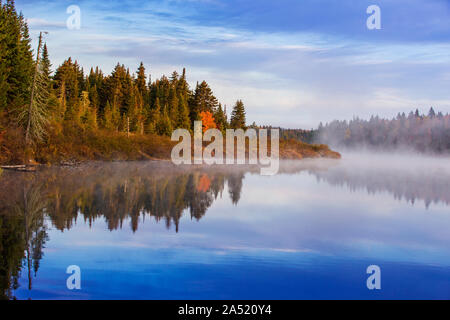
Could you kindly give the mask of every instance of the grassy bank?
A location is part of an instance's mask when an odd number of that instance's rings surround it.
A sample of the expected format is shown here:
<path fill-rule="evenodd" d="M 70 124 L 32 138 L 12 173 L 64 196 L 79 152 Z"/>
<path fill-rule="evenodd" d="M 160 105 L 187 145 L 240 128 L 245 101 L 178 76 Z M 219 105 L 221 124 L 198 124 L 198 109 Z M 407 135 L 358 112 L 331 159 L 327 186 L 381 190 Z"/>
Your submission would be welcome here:
<path fill-rule="evenodd" d="M 93 160 L 101 160 L 105 161 L 122 160 L 170 159 L 171 151 L 176 143 L 171 141 L 169 137 L 153 135 L 146 135 L 132 134 L 128 137 L 126 133 L 97 130 L 86 130 L 75 125 L 62 128 L 54 127 L 49 128 L 49 133 L 45 141 L 34 146 L 30 156 L 39 164 L 58 164 L 62 162 L 77 162 Z M 280 158 L 288 159 L 318 158 L 322 157 L 333 158 L 340 158 L 340 154 L 331 150 L 325 145 L 311 145 L 295 140 L 281 140 L 280 145 Z M 25 146 L 22 130 L 15 128 L 3 132 L 0 138 L 0 164 L 25 164 Z"/>
<path fill-rule="evenodd" d="M 308 144 L 298 140 L 291 139 L 287 140 L 280 140 L 280 159 L 288 159 L 292 160 L 308 158 L 326 158 L 339 159 L 342 157 L 339 153 L 332 150 L 326 145 L 322 145 Z"/>

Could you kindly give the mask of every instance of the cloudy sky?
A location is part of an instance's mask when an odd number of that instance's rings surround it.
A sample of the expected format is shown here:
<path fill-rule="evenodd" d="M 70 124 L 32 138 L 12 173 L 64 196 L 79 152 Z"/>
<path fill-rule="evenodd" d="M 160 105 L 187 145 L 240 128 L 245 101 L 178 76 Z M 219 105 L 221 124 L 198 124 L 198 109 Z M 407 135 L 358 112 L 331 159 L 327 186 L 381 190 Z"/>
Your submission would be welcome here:
<path fill-rule="evenodd" d="M 450 0 L 256 0 L 146 0 L 80 1 L 16 0 L 16 7 L 23 12 L 29 23 L 32 37 L 36 39 L 40 30 L 49 31 L 46 38 L 54 67 L 70 56 L 87 69 L 98 64 L 107 74 L 119 61 L 134 70 L 142 60 L 153 78 L 187 67 L 189 83 L 193 86 L 197 80 L 206 80 L 212 87 L 219 100 L 230 107 L 238 99 L 243 99 L 247 109 L 248 122 L 253 122 L 299 128 L 310 128 L 334 119 L 350 119 L 355 116 L 366 118 L 373 114 L 390 117 L 417 108 L 424 112 L 432 106 L 443 112 L 450 112 Z M 366 23 L 368 5 L 377 4 L 381 9 L 381 30 L 368 30 Z M 69 30 L 65 24 L 69 16 L 66 9 L 71 5 L 77 5 L 81 10 L 81 30 Z"/>

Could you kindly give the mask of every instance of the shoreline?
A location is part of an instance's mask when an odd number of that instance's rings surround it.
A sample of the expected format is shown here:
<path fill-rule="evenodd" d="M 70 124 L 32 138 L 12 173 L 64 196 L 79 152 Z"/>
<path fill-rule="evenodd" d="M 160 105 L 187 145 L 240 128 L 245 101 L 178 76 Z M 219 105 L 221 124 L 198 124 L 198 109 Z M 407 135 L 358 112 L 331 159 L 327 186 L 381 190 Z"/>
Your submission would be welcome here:
<path fill-rule="evenodd" d="M 27 165 L 22 164 L 20 165 L 0 165 L 0 177 L 3 172 L 10 171 L 19 172 L 36 172 L 42 169 L 59 168 L 75 168 L 85 166 L 100 164 L 129 163 L 159 163 L 172 164 L 177 167 L 170 159 L 162 158 L 151 158 L 145 157 L 140 159 L 114 159 L 110 160 L 102 159 L 86 159 L 74 161 L 75 160 L 70 161 L 64 160 L 59 162 L 43 164 L 38 163 L 34 163 Z M 307 156 L 299 157 L 297 153 L 295 158 L 290 151 L 288 157 L 280 157 L 280 162 L 300 162 L 310 160 L 339 160 L 342 158 L 341 154 L 330 150 L 333 154 L 329 156 L 321 154 L 314 156 Z M 229 167 L 233 165 L 221 164 L 208 165 L 204 163 L 202 164 L 192 164 L 193 167 L 210 167 L 214 166 L 223 167 Z M 238 166 L 245 167 L 262 167 L 258 164 L 254 165 L 248 163 Z M 190 166 L 188 165 L 179 165 L 182 166 Z"/>
<path fill-rule="evenodd" d="M 5 135 L 0 144 L 0 166 L 17 166 L 28 167 L 61 165 L 66 166 L 72 166 L 76 164 L 91 161 L 137 161 L 141 160 L 156 161 L 171 161 L 171 153 L 177 142 L 172 141 L 168 136 L 133 134 L 129 136 L 125 133 L 113 133 L 101 130 L 79 132 L 67 128 L 58 133 L 51 131 L 46 141 L 35 145 L 32 150 L 28 149 L 23 140 L 22 132 L 18 131 Z M 337 159 L 341 158 L 341 154 L 332 150 L 326 145 L 309 144 L 298 140 L 290 139 L 280 139 L 279 146 L 279 154 L 280 160 L 299 160 L 309 158 L 330 158 Z M 26 159 L 34 159 L 27 163 Z"/>

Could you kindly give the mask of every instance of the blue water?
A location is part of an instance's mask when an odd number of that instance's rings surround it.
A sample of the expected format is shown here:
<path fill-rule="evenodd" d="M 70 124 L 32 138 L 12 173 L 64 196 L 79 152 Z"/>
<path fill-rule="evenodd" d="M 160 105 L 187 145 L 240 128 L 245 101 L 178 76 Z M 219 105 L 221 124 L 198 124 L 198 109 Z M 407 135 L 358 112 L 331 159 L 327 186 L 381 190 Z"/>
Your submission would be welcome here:
<path fill-rule="evenodd" d="M 39 193 L 50 199 L 42 211 L 43 223 L 47 236 L 37 272 L 32 269 L 30 291 L 26 253 L 18 277 L 19 288 L 11 290 L 10 298 L 30 299 L 450 299 L 450 223 L 449 196 L 450 172 L 446 161 L 436 159 L 432 166 L 440 170 L 420 170 L 426 167 L 422 160 L 408 166 L 392 161 L 376 165 L 365 158 L 348 160 L 334 162 L 317 160 L 287 165 L 278 176 L 261 177 L 256 170 L 217 170 L 189 169 L 157 175 L 161 170 L 157 164 L 116 164 L 108 169 L 95 167 L 83 170 L 42 174 L 34 183 L 45 180 L 45 187 L 39 186 Z M 69 290 L 66 286 L 66 267 L 77 264 L 81 270 L 81 290 Z M 381 270 L 381 290 L 368 290 L 366 283 L 368 276 L 366 268 L 377 264 Z M 2 176 L 0 183 L 6 183 L 11 176 Z"/>

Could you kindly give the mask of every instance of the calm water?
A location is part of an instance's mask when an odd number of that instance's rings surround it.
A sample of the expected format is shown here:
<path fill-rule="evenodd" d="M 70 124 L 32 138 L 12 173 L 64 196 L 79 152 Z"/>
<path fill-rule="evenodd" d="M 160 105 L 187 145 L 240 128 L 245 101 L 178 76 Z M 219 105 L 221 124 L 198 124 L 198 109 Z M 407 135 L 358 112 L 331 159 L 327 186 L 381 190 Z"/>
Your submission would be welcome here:
<path fill-rule="evenodd" d="M 346 155 L 341 161 L 315 160 L 283 163 L 280 175 L 262 178 L 256 168 L 175 168 L 169 163 L 129 163 L 93 164 L 79 168 L 50 169 L 34 174 L 4 172 L 0 179 L 0 298 L 39 299 L 401 299 L 450 299 L 450 160 L 446 159 Z M 66 268 L 77 264 L 81 269 L 81 291 L 71 291 L 66 288 Z M 378 265 L 381 269 L 381 291 L 369 291 L 366 285 L 368 265 Z"/>

